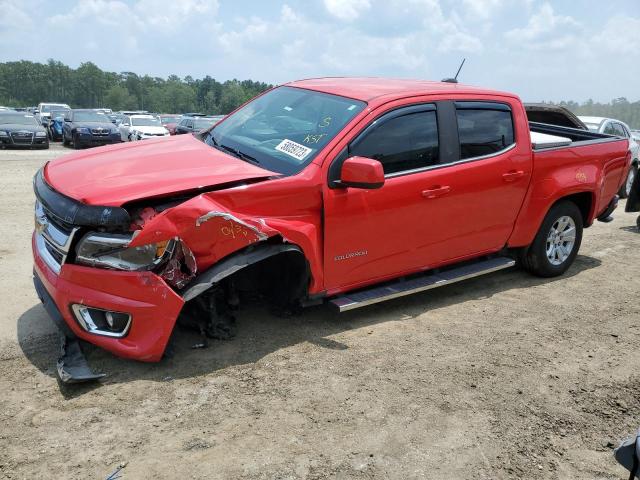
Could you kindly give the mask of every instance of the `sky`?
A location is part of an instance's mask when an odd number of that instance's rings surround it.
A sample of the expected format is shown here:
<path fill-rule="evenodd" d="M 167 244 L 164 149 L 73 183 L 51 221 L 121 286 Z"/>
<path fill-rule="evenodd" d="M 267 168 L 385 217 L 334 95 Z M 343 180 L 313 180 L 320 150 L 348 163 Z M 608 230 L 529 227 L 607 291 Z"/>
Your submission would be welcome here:
<path fill-rule="evenodd" d="M 324 76 L 379 76 L 437 80 L 454 75 L 463 58 L 468 59 L 458 79 L 463 83 L 514 92 L 527 101 L 593 100 L 606 101 L 623 96 L 632 101 L 640 100 L 640 0 L 184 0 L 0 0 L 0 61 L 28 60 L 43 62 L 52 58 L 74 67 L 88 60 L 109 71 L 126 71 L 165 77 L 171 74 L 201 78 L 208 75 L 221 81 L 237 78 L 277 84 L 297 79 Z"/>

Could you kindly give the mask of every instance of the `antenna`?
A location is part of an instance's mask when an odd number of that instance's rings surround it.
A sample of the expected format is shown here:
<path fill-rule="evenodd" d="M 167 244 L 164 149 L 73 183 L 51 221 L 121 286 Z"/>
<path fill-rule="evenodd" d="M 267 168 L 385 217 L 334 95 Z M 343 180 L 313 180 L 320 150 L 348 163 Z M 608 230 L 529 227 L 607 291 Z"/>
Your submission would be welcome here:
<path fill-rule="evenodd" d="M 442 82 L 453 83 L 458 83 L 458 81 L 457 79 L 460 72 L 466 60 L 464 57 L 459 67 L 455 76 L 456 77 L 450 78 L 446 78 L 442 80 Z"/>

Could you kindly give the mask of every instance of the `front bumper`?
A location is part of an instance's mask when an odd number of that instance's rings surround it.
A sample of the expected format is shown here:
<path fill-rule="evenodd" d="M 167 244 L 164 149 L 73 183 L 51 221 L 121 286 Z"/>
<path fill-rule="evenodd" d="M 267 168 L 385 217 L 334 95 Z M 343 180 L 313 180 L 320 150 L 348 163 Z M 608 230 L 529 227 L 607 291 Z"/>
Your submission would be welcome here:
<path fill-rule="evenodd" d="M 65 263 L 60 266 L 58 274 L 51 267 L 51 259 L 46 260 L 46 248 L 44 252 L 40 233 L 34 232 L 32 239 L 32 245 L 34 260 L 34 274 L 52 299 L 67 327 L 73 334 L 82 339 L 121 357 L 143 361 L 154 362 L 161 359 L 184 302 L 160 277 L 151 272 L 129 272 L 100 269 Z M 85 331 L 76 319 L 71 307 L 74 303 L 104 310 L 129 313 L 132 319 L 127 335 L 119 339 Z"/>
<path fill-rule="evenodd" d="M 113 144 L 122 142 L 120 133 L 118 132 L 117 134 L 109 135 L 95 135 L 91 133 L 78 133 L 76 136 L 78 143 L 82 146 L 100 146 Z"/>
<path fill-rule="evenodd" d="M 47 136 L 41 137 L 36 137 L 34 134 L 30 135 L 18 135 L 10 134 L 6 136 L 0 136 L 0 145 L 8 147 L 31 148 L 35 147 L 40 148 L 47 148 L 49 144 L 49 140 Z"/>

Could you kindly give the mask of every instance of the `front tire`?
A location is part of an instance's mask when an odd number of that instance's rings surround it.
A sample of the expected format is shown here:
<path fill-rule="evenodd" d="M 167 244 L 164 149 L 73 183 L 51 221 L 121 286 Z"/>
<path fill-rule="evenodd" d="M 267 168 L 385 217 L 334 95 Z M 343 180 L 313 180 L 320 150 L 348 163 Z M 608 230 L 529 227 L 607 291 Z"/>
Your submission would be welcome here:
<path fill-rule="evenodd" d="M 561 201 L 552 207 L 545 218 L 533 242 L 522 254 L 521 261 L 524 268 L 534 275 L 542 277 L 553 277 L 561 275 L 572 265 L 580 247 L 583 233 L 583 220 L 581 212 L 577 206 L 572 201 Z"/>
<path fill-rule="evenodd" d="M 632 186 L 636 176 L 638 173 L 638 165 L 634 163 L 631 167 L 626 178 L 625 183 L 621 187 L 618 193 L 619 197 L 624 199 L 628 197 L 631 191 Z"/>
<path fill-rule="evenodd" d="M 77 137 L 77 134 L 72 134 L 72 143 L 73 149 L 80 149 L 80 144 Z"/>

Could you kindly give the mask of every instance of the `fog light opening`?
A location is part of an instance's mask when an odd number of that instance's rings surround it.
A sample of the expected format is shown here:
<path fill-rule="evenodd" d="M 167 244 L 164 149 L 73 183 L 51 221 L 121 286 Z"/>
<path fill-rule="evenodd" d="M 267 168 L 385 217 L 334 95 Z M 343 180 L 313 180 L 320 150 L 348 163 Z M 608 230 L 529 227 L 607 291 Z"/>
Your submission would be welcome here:
<path fill-rule="evenodd" d="M 92 334 L 120 338 L 124 337 L 130 329 L 132 318 L 130 314 L 119 312 L 100 309 L 79 304 L 72 304 L 72 311 L 79 324 L 84 330 Z"/>

